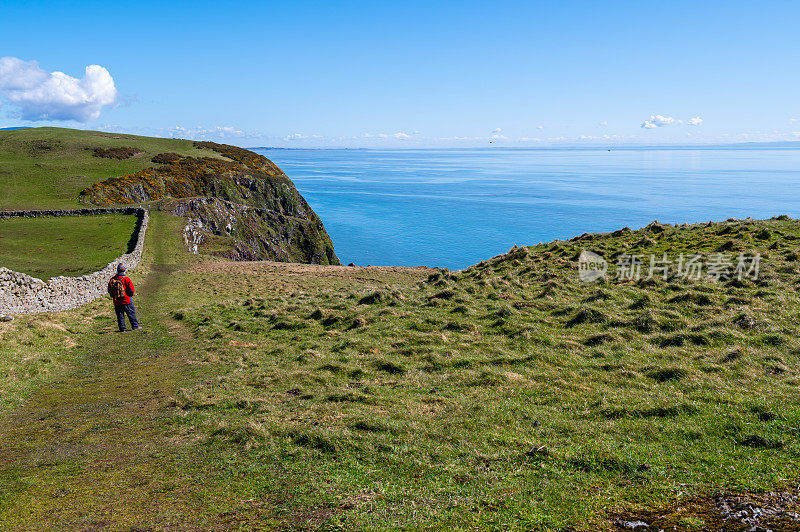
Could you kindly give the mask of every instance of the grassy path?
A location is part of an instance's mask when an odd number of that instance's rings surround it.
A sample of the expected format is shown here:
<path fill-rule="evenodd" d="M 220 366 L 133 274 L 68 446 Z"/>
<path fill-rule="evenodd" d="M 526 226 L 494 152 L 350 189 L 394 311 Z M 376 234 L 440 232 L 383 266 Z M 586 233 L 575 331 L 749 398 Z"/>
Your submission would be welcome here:
<path fill-rule="evenodd" d="M 173 296 L 167 288 L 170 273 L 182 266 L 168 263 L 170 245 L 176 237 L 170 235 L 166 218 L 157 217 L 148 236 L 148 269 L 139 283 L 138 307 L 145 329 L 139 333 L 100 333 L 86 341 L 86 352 L 68 375 L 37 391 L 24 406 L 6 415 L 0 426 L 0 529 L 94 529 L 139 526 L 168 526 L 184 520 L 195 504 L 187 492 L 194 484 L 192 459 L 176 445 L 170 445 L 170 415 L 164 407 L 181 384 L 198 377 L 196 367 L 190 366 L 184 357 L 185 339 L 168 318 Z"/>
<path fill-rule="evenodd" d="M 1 332 L 7 361 L 68 350 L 71 367 L 32 392 L 6 379 L 5 389 L 17 390 L 14 410 L 0 410 L 0 530 L 440 529 L 613 530 L 612 516 L 626 515 L 649 520 L 651 529 L 734 530 L 718 501 L 722 493 L 735 509 L 744 504 L 780 511 L 759 523 L 774 530 L 797 530 L 798 373 L 797 287 L 800 283 L 800 230 L 795 221 L 740 222 L 648 233 L 663 250 L 720 249 L 731 235 L 765 253 L 761 280 L 757 283 L 585 284 L 575 276 L 572 260 L 581 242 L 518 249 L 462 272 L 428 272 L 424 270 L 217 262 L 184 253 L 180 239 L 182 219 L 156 213 L 151 219 L 143 263 L 135 277 L 144 332 L 115 335 L 110 311 L 97 302 L 77 312 L 16 320 Z M 592 243 L 609 253 L 640 240 L 641 233 L 627 232 Z M 62 330 L 64 348 L 54 339 L 47 353 L 36 348 Z M 19 362 L 16 374 L 21 383 L 29 374 Z"/>
<path fill-rule="evenodd" d="M 175 309 L 254 294 L 279 296 L 301 290 L 341 289 L 394 282 L 409 284 L 427 276 L 425 269 L 323 267 L 267 263 L 208 263 L 185 253 L 180 239 L 183 219 L 153 212 L 148 232 L 143 261 L 134 276 L 137 287 L 137 308 L 144 329 L 140 332 L 114 333 L 111 308 L 79 338 L 81 352 L 67 371 L 30 394 L 21 406 L 0 413 L 0 530 L 217 530 L 279 528 L 297 529 L 301 523 L 318 523 L 331 515 L 310 479 L 294 470 L 312 466 L 283 462 L 279 454 L 246 449 L 225 437 L 209 438 L 196 416 L 178 417 L 182 390 L 205 390 L 220 382 L 230 362 L 196 363 L 208 346 L 172 317 Z"/>

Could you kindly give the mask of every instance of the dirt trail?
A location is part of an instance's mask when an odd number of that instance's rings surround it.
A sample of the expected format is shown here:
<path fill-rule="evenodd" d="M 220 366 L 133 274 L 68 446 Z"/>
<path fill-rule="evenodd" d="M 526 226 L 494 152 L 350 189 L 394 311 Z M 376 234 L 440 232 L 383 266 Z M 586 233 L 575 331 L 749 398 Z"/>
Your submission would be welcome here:
<path fill-rule="evenodd" d="M 183 251 L 180 219 L 158 213 L 151 217 L 137 288 L 136 306 L 144 330 L 120 334 L 102 330 L 112 319 L 97 325 L 96 333 L 80 338 L 82 352 L 69 373 L 34 392 L 21 408 L 0 414 L 0 530 L 194 530 L 231 529 L 246 523 L 268 524 L 275 517 L 270 507 L 254 508 L 247 494 L 239 492 L 230 476 L 214 470 L 227 467 L 207 446 L 189 444 L 190 437 L 178 433 L 171 398 L 181 396 L 180 391 L 212 377 L 208 366 L 189 363 L 195 349 L 193 336 L 170 316 L 190 298 L 192 304 L 246 296 L 254 292 L 282 294 L 301 289 L 317 290 L 337 286 L 381 286 L 391 279 L 408 285 L 427 276 L 429 268 L 336 267 L 262 262 L 257 263 L 203 262 Z"/>
<path fill-rule="evenodd" d="M 50 529 L 89 530 L 157 524 L 185 504 L 181 471 L 187 470 L 185 459 L 164 442 L 169 436 L 169 412 L 165 407 L 170 396 L 197 371 L 185 362 L 182 351 L 187 346 L 179 329 L 169 328 L 170 295 L 164 289 L 171 273 L 182 266 L 165 263 L 169 236 L 163 223 L 152 223 L 147 240 L 152 260 L 138 289 L 137 305 L 144 329 L 138 332 L 98 334 L 92 338 L 85 338 L 85 355 L 80 357 L 70 374 L 37 391 L 25 405 L 5 416 L 0 426 L 0 529 Z"/>

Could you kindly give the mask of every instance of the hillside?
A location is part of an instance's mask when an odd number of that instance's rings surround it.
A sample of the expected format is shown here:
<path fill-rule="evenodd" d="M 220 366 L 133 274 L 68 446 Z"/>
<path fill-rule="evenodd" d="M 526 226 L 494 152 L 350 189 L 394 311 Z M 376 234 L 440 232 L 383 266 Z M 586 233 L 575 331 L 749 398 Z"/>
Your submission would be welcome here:
<path fill-rule="evenodd" d="M 9 488 L 0 497 L 0 524 L 6 528 L 123 528 L 286 529 L 613 530 L 642 519 L 655 530 L 796 530 L 800 446 L 798 286 L 800 282 L 800 222 L 784 217 L 680 226 L 658 224 L 515 249 L 461 271 L 397 268 L 357 268 L 253 262 L 220 262 L 208 255 L 188 255 L 178 235 L 181 219 L 164 212 L 154 215 L 145 263 L 137 275 L 147 330 L 143 336 L 107 335 L 114 323 L 101 303 L 39 321 L 27 316 L 0 326 L 5 352 L 0 382 L 7 404 L 21 404 L 1 424 L 0 476 Z M 610 261 L 608 279 L 583 283 L 577 265 L 584 249 L 600 254 Z M 633 255 L 644 261 L 639 280 L 617 270 Z M 698 279 L 677 273 L 691 258 L 705 266 Z M 648 275 L 650 255 L 663 261 L 665 253 L 673 269 Z M 747 268 L 737 273 L 740 255 Z"/>
<path fill-rule="evenodd" d="M 0 132 L 0 209 L 28 209 L 71 208 L 89 205 L 105 206 L 147 203 L 156 208 L 164 208 L 186 218 L 185 237 L 188 246 L 196 251 L 198 246 L 207 246 L 220 256 L 241 260 L 270 260 L 332 264 L 340 263 L 321 221 L 280 168 L 264 157 L 238 147 L 211 143 L 55 128 L 33 128 Z"/>
<path fill-rule="evenodd" d="M 376 484 L 385 487 L 377 501 L 342 513 L 342 521 L 364 525 L 375 506 L 409 516 L 408 500 L 425 500 L 426 513 L 414 523 L 421 528 L 471 522 L 489 527 L 512 522 L 515 529 L 569 527 L 596 530 L 609 514 L 651 507 L 659 527 L 696 523 L 715 531 L 724 519 L 709 497 L 727 491 L 766 491 L 789 488 L 786 479 L 798 479 L 800 409 L 797 402 L 800 355 L 797 292 L 799 282 L 800 223 L 785 218 L 762 221 L 749 220 L 677 227 L 660 225 L 521 248 L 458 272 L 437 271 L 412 290 L 389 284 L 352 291 L 299 289 L 291 298 L 268 294 L 181 310 L 176 316 L 190 325 L 196 340 L 207 345 L 199 360 L 222 359 L 233 364 L 222 385 L 210 382 L 183 392 L 175 403 L 194 425 L 207 427 L 207 436 L 315 464 L 309 474 L 319 485 L 332 475 L 346 480 L 329 486 L 333 500 Z M 576 265 L 583 249 L 599 252 L 613 264 L 635 254 L 645 260 L 641 278 L 582 283 Z M 680 277 L 676 271 L 647 278 L 650 254 L 659 259 L 698 256 L 707 267 L 699 279 Z M 710 265 L 726 258 L 732 263 L 719 280 Z M 750 259 L 737 275 L 738 256 L 759 258 L 757 275 Z M 355 480 L 370 470 L 369 482 Z"/>
<path fill-rule="evenodd" d="M 28 209 L 77 208 L 85 206 L 81 203 L 80 192 L 85 188 L 106 179 L 131 173 L 153 166 L 151 158 L 160 153 L 173 152 L 178 154 L 221 158 L 219 154 L 211 150 L 198 150 L 192 141 L 154 138 L 123 134 L 47 127 L 0 131 L 0 209 Z M 133 147 L 141 150 L 128 159 L 113 159 L 93 156 L 96 149 L 111 149 Z"/>

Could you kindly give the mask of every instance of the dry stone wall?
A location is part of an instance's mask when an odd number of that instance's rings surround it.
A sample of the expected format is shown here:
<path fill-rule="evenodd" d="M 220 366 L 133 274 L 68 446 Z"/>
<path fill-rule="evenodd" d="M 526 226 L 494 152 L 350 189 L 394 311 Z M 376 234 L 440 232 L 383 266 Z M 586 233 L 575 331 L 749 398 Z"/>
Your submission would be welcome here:
<path fill-rule="evenodd" d="M 107 282 L 116 272 L 117 263 L 122 263 L 129 269 L 135 268 L 140 262 L 150 213 L 146 209 L 137 207 L 121 208 L 25 211 L 0 211 L 0 218 L 91 215 L 106 214 L 124 214 L 135 215 L 139 217 L 135 247 L 131 253 L 123 254 L 101 270 L 78 277 L 59 276 L 45 281 L 0 266 L 0 315 L 8 315 L 69 310 L 79 307 L 107 294 Z"/>

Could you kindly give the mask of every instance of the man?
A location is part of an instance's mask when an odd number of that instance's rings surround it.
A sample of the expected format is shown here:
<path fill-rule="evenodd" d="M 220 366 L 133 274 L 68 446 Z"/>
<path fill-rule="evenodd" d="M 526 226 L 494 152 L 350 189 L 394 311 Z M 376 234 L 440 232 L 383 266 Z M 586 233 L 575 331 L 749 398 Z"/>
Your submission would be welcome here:
<path fill-rule="evenodd" d="M 119 332 L 126 332 L 126 327 L 125 316 L 128 315 L 132 329 L 136 330 L 140 329 L 134 305 L 131 299 L 135 292 L 133 283 L 125 274 L 126 268 L 121 262 L 117 268 L 117 274 L 108 282 L 108 293 L 112 296 L 118 322 Z"/>

